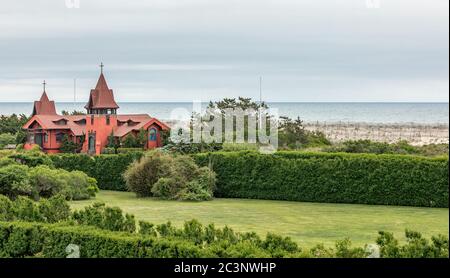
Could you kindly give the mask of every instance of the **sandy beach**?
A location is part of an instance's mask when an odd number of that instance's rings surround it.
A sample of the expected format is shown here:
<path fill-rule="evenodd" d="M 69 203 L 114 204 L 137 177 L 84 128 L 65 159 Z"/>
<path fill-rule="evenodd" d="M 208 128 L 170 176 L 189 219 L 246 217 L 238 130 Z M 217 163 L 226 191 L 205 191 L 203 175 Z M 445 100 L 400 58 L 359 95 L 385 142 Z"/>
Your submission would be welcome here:
<path fill-rule="evenodd" d="M 366 139 L 379 142 L 395 143 L 404 139 L 412 145 L 419 146 L 433 144 L 449 144 L 449 124 L 428 124 L 406 123 L 399 123 L 395 124 L 342 122 L 336 122 L 332 123 L 324 122 L 304 122 L 305 129 L 312 131 L 319 131 L 324 133 L 331 142 L 336 143 L 351 140 L 355 140 Z M 175 126 L 175 121 L 167 121 L 170 126 Z"/>
<path fill-rule="evenodd" d="M 392 143 L 402 140 L 407 140 L 411 145 L 421 146 L 421 145 L 449 143 L 449 128 L 448 124 L 425 124 L 407 123 L 389 124 L 367 123 L 351 123 L 339 122 L 335 123 L 313 122 L 304 123 L 306 129 L 313 131 L 321 131 L 333 142 L 340 142 L 350 140 L 368 139 L 374 141 Z"/>

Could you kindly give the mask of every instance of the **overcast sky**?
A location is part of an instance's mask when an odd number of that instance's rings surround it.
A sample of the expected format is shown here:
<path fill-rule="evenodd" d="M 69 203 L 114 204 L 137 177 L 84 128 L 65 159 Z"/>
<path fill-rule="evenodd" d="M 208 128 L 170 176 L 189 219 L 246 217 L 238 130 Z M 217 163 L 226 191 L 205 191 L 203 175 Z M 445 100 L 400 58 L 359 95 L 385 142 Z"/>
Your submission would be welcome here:
<path fill-rule="evenodd" d="M 226 97 L 246 96 L 259 99 L 259 76 L 263 78 L 263 98 L 267 101 L 420 101 L 448 101 L 449 79 L 449 0 L 379 0 L 380 8 L 369 8 L 365 0 L 135 0 L 80 0 L 80 8 L 67 8 L 65 0 L 0 0 L 0 101 L 31 101 L 39 98 L 42 91 L 42 80 L 47 80 L 47 91 L 51 99 L 58 101 L 73 101 L 73 79 L 77 78 L 77 101 L 87 101 L 90 88 L 94 87 L 100 71 L 98 65 L 103 61 L 107 79 L 118 101 L 185 101 L 219 99 Z"/>

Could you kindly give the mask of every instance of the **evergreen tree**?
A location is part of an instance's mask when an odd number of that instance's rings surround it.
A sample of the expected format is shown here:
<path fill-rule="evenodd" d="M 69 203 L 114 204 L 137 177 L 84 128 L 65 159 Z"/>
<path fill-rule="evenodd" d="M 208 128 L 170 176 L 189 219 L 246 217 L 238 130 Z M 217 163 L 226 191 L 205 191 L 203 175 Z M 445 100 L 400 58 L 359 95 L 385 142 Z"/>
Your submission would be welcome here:
<path fill-rule="evenodd" d="M 66 153 L 76 153 L 79 147 L 67 134 L 65 134 L 62 139 L 60 149 L 61 152 Z"/>

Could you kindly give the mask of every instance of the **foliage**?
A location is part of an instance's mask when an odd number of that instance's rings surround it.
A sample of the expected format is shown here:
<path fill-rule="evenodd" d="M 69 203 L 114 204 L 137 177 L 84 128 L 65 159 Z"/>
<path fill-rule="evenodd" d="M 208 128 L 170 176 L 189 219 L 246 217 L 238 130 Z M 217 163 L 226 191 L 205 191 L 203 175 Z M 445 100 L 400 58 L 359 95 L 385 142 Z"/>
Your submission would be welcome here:
<path fill-rule="evenodd" d="M 13 134 L 7 133 L 1 133 L 0 136 L 0 149 L 6 146 L 7 145 L 11 144 L 15 144 L 16 142 L 16 138 Z"/>
<path fill-rule="evenodd" d="M 71 172 L 61 169 L 52 169 L 45 165 L 41 165 L 31 169 L 29 174 L 30 176 L 30 182 L 33 188 L 35 199 L 39 196 L 44 197 L 50 197 L 61 193 L 67 200 L 78 200 L 89 199 L 90 197 L 94 197 L 98 189 L 96 180 L 88 176 L 84 173 L 80 171 L 71 171 Z"/>
<path fill-rule="evenodd" d="M 39 211 L 44 222 L 50 223 L 54 223 L 67 220 L 70 218 L 71 214 L 70 207 L 66 200 L 65 196 L 61 195 L 56 195 L 47 199 L 43 198 L 39 200 L 38 207 Z"/>
<path fill-rule="evenodd" d="M 212 198 L 214 186 L 216 181 L 215 174 L 209 168 L 205 167 L 199 168 L 191 157 L 187 156 L 173 156 L 159 152 L 153 152 L 131 165 L 124 175 L 127 186 L 129 190 L 134 192 L 139 196 L 155 196 L 164 199 L 187 200 L 199 201 L 202 200 L 208 200 Z"/>
<path fill-rule="evenodd" d="M 8 157 L 2 157 L 4 158 L 0 158 L 0 168 L 3 167 L 14 164 L 16 164 L 14 165 L 20 164 L 13 159 Z"/>
<path fill-rule="evenodd" d="M 151 223 L 141 222 L 147 229 L 141 229 L 139 234 L 127 232 L 109 231 L 94 226 L 76 225 L 69 225 L 65 223 L 51 224 L 31 222 L 0 222 L 0 254 L 5 257 L 22 257 L 41 256 L 55 258 L 63 258 L 67 256 L 66 247 L 70 244 L 80 245 L 80 254 L 82 258 L 198 258 L 272 258 L 293 257 L 364 258 L 369 254 L 365 249 L 351 246 L 351 242 L 347 239 L 337 242 L 335 248 L 326 248 L 321 244 L 309 250 L 303 250 L 288 238 L 283 238 L 269 233 L 266 238 L 262 239 L 254 233 L 237 233 L 227 227 L 218 230 L 212 223 L 205 227 L 195 220 L 185 222 L 184 227 L 180 229 L 174 228 L 170 223 L 158 225 L 156 229 Z M 448 237 L 441 235 L 433 236 L 431 242 L 418 236 L 416 232 L 407 231 L 407 244 L 399 245 L 397 240 L 392 237 L 387 243 L 383 235 L 389 234 L 381 231 L 377 241 L 381 249 L 380 256 L 386 258 L 400 257 L 413 258 L 448 258 Z M 390 244 L 391 252 L 387 253 L 385 244 Z"/>
<path fill-rule="evenodd" d="M 136 139 L 138 146 L 136 147 L 141 147 L 143 148 L 147 144 L 148 132 L 142 128 L 141 128 L 138 133 Z"/>
<path fill-rule="evenodd" d="M 37 222 L 54 223 L 68 220 L 71 214 L 69 206 L 64 197 L 60 195 L 54 196 L 48 199 L 40 199 L 39 202 L 35 202 L 27 197 L 21 196 L 12 201 L 4 195 L 0 195 L 0 221 L 28 221 Z"/>
<path fill-rule="evenodd" d="M 252 109 L 257 110 L 260 108 L 268 108 L 267 104 L 264 102 L 259 103 L 254 101 L 250 98 L 238 97 L 238 99 L 232 98 L 224 98 L 223 100 L 214 102 L 210 102 L 208 106 L 210 108 L 216 108 L 224 112 L 226 108 L 227 109 L 231 109 L 240 108 L 244 110 L 248 109 Z"/>
<path fill-rule="evenodd" d="M 240 151 L 256 151 L 258 150 L 258 146 L 257 144 L 243 143 L 223 143 L 222 147 L 222 151 L 227 151 L 231 152 Z"/>
<path fill-rule="evenodd" d="M 449 254 L 449 244 L 448 237 L 441 235 L 431 237 L 431 242 L 423 237 L 420 233 L 414 231 L 406 230 L 405 234 L 407 241 L 406 245 L 401 246 L 398 241 L 394 237 L 392 233 L 380 231 L 376 241 L 380 248 L 380 253 L 382 257 L 391 258 L 448 258 Z"/>
<path fill-rule="evenodd" d="M 133 148 L 137 146 L 138 144 L 136 138 L 130 133 L 129 133 L 122 142 L 121 145 L 122 146 L 128 148 Z"/>
<path fill-rule="evenodd" d="M 84 154 L 61 154 L 49 156 L 53 162 L 53 163 L 56 168 L 61 168 L 70 171 L 76 170 L 85 172 L 87 175 L 96 179 L 100 189 L 126 191 L 126 186 L 122 175 L 131 163 L 143 156 L 143 152 L 130 152 L 128 153 L 114 155 L 114 154 L 91 156 Z"/>
<path fill-rule="evenodd" d="M 53 167 L 53 163 L 50 157 L 38 149 L 33 149 L 33 150 L 22 152 L 17 152 L 10 155 L 9 154 L 9 158 L 13 159 L 19 163 L 31 167 L 35 167 L 39 165 L 46 165 L 50 167 Z"/>
<path fill-rule="evenodd" d="M 0 168 L 0 193 L 7 196 L 11 198 L 15 198 L 20 195 L 31 195 L 32 191 L 32 187 L 30 183 L 29 172 L 29 167 L 24 165 L 15 165 L 13 164 Z"/>
<path fill-rule="evenodd" d="M 390 144 L 385 142 L 377 142 L 369 140 L 351 140 L 340 143 L 334 146 L 328 147 L 323 150 L 326 152 L 335 152 L 358 153 L 390 154 L 403 154 L 418 155 L 431 156 L 448 155 L 448 144 L 436 144 L 421 146 L 414 146 L 410 145 L 407 141 L 399 141 L 399 142 Z"/>
<path fill-rule="evenodd" d="M 142 128 L 141 128 L 136 136 L 131 133 L 128 134 L 122 142 L 121 147 L 126 148 L 143 148 L 147 142 L 147 131 Z"/>
<path fill-rule="evenodd" d="M 75 153 L 81 149 L 81 145 L 83 144 L 78 144 L 71 138 L 66 134 L 65 134 L 62 139 L 60 147 L 60 151 L 63 153 Z"/>
<path fill-rule="evenodd" d="M 116 149 L 113 147 L 107 147 L 102 150 L 102 154 L 116 154 Z"/>
<path fill-rule="evenodd" d="M 131 233 L 135 232 L 136 226 L 135 219 L 133 215 L 127 214 L 123 215 L 122 210 L 117 207 L 107 207 L 102 203 L 96 203 L 91 206 L 87 207 L 83 210 L 77 211 L 74 212 L 72 217 L 78 224 L 83 225 L 88 225 L 97 227 L 103 229 L 113 231 L 122 231 Z"/>
<path fill-rule="evenodd" d="M 18 115 L 14 114 L 13 114 L 9 116 L 1 115 L 0 118 L 0 134 L 7 133 L 12 134 L 16 134 L 20 131 L 21 131 L 23 125 L 25 125 L 29 119 L 28 117 L 23 114 Z M 17 142 L 20 143 L 22 142 Z"/>
<path fill-rule="evenodd" d="M 44 164 L 34 167 L 30 167 L 18 164 L 13 159 L 1 159 L 3 165 L 0 165 L 0 193 L 8 196 L 11 198 L 15 198 L 20 195 L 32 196 L 35 200 L 43 197 L 47 198 L 61 193 L 65 198 L 74 200 L 87 199 L 95 195 L 98 190 L 95 179 L 88 177 L 85 173 L 78 171 L 69 172 L 62 169 L 54 169 Z"/>
<path fill-rule="evenodd" d="M 205 152 L 209 152 L 218 151 L 222 149 L 222 144 L 218 143 L 207 143 L 203 142 L 199 143 L 187 143 L 181 142 L 175 143 L 171 141 L 168 142 L 170 143 L 165 144 L 163 148 L 162 149 L 166 151 L 174 153 L 187 154 L 192 154 Z"/>
<path fill-rule="evenodd" d="M 255 152 L 219 152 L 193 155 L 198 165 L 203 166 L 212 164 L 218 180 L 215 196 L 230 198 L 247 198 L 281 200 L 334 203 L 349 203 L 439 207 L 448 207 L 448 158 L 429 158 L 409 156 L 389 155 L 326 153 L 310 153 L 287 151 L 268 155 Z"/>
<path fill-rule="evenodd" d="M 70 208 L 63 196 L 56 196 L 36 202 L 21 196 L 14 201 L 0 194 L 0 256 L 7 257 L 37 256 L 41 254 L 47 257 L 66 257 L 65 248 L 69 243 L 80 245 L 83 257 L 212 257 L 253 258 L 314 257 L 362 258 L 370 256 L 369 248 L 353 247 L 349 239 L 337 241 L 334 248 L 326 248 L 321 244 L 309 250 L 303 250 L 289 238 L 270 233 L 263 239 L 253 232 L 239 233 L 228 227 L 217 228 L 212 224 L 204 226 L 196 220 L 186 221 L 182 228 L 175 227 L 169 222 L 157 225 L 144 221 L 139 221 L 139 230 L 136 230 L 136 223 L 134 215 L 124 214 L 119 207 L 108 207 L 101 203 L 97 203 L 82 210 L 71 213 Z M 448 258 L 449 241 L 447 236 L 441 235 L 433 236 L 430 240 L 423 238 L 419 232 L 406 230 L 406 244 L 400 245 L 391 233 L 380 231 L 376 241 L 379 248 L 381 257 L 420 258 Z"/>
<path fill-rule="evenodd" d="M 331 145 L 330 141 L 326 138 L 324 134 L 318 131 L 314 132 L 306 130 L 303 125 L 303 121 L 298 117 L 297 119 L 293 120 L 288 117 L 280 117 L 279 129 L 278 133 L 279 147 L 283 149 L 300 149 L 308 147 L 320 146 L 327 145 Z"/>
<path fill-rule="evenodd" d="M 117 154 L 136 153 L 142 153 L 142 148 L 117 148 L 116 151 Z"/>

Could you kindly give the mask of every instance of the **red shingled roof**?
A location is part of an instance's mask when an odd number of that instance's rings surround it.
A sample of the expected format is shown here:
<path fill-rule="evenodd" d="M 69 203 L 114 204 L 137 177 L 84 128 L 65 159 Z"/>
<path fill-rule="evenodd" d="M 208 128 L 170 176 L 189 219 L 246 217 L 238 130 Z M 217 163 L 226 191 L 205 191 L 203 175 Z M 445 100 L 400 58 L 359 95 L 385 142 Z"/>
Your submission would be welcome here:
<path fill-rule="evenodd" d="M 22 127 L 27 130 L 33 123 L 37 122 L 42 128 L 42 129 L 51 130 L 53 129 L 70 130 L 72 131 L 74 135 L 79 136 L 85 134 L 85 121 L 80 120 L 86 119 L 86 115 L 72 115 L 68 116 L 52 115 L 35 115 Z"/>
<path fill-rule="evenodd" d="M 122 122 L 123 124 L 114 128 L 113 135 L 117 137 L 122 137 L 126 135 L 132 131 L 138 131 L 145 126 L 149 126 L 154 123 L 159 126 L 164 130 L 168 130 L 170 128 L 166 125 L 155 118 L 153 118 L 146 114 L 136 114 L 132 115 L 118 115 L 117 118 L 118 122 Z"/>
<path fill-rule="evenodd" d="M 39 101 L 35 101 L 32 116 L 37 115 L 57 115 L 54 101 L 50 101 L 45 91 L 44 91 Z"/>
<path fill-rule="evenodd" d="M 89 109 L 107 109 L 109 108 L 116 109 L 120 107 L 117 104 L 114 99 L 113 90 L 109 89 L 104 76 L 103 73 L 101 73 L 95 89 L 91 90 L 90 95 L 89 101 L 84 108 Z"/>

